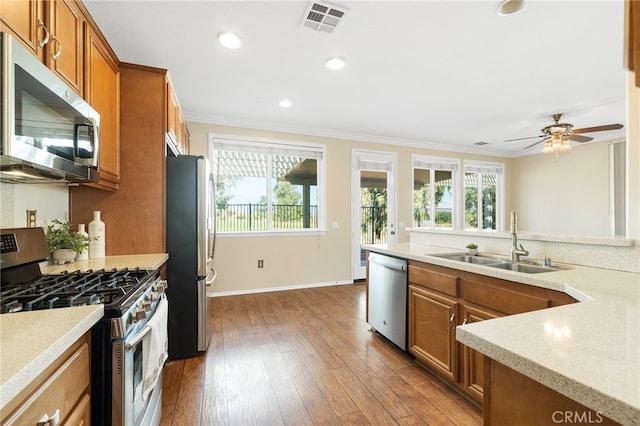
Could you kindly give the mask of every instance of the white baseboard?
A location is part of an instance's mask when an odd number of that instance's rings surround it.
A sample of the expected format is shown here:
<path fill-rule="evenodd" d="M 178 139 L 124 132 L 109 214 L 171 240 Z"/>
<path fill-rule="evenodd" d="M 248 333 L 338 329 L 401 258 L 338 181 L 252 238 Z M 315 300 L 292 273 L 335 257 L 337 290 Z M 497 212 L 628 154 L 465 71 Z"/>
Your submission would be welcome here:
<path fill-rule="evenodd" d="M 234 291 L 218 292 L 208 292 L 207 297 L 217 297 L 252 294 L 268 292 L 274 292 L 310 288 L 331 286 L 352 284 L 355 282 L 346 280 L 348 281 L 338 281 L 322 283 L 303 284 L 297 285 L 284 286 L 252 289 Z"/>

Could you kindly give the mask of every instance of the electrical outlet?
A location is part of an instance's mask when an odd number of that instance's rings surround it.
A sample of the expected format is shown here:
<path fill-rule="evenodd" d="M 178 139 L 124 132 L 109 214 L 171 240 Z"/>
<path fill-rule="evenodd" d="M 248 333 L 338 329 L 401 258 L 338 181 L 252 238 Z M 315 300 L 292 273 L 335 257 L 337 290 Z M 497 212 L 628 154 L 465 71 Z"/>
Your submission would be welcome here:
<path fill-rule="evenodd" d="M 27 227 L 31 228 L 36 227 L 37 211 L 38 210 L 26 210 L 26 215 Z"/>
<path fill-rule="evenodd" d="M 257 267 L 260 268 L 264 268 L 264 260 L 260 259 L 259 258 Z"/>

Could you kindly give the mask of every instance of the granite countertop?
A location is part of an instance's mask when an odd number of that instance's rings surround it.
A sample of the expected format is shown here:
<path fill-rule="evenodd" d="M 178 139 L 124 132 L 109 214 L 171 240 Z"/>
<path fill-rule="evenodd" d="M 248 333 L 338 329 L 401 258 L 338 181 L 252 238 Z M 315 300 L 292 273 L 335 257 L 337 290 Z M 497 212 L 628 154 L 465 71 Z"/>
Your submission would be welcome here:
<path fill-rule="evenodd" d="M 103 305 L 88 305 L 77 307 L 62 308 L 51 310 L 42 310 L 0 315 L 0 410 L 4 409 L 7 404 L 96 323 L 103 317 Z"/>
<path fill-rule="evenodd" d="M 62 273 L 66 271 L 70 272 L 78 270 L 84 272 L 90 269 L 95 270 L 105 269 L 110 270 L 115 268 L 120 269 L 127 267 L 154 270 L 162 266 L 168 259 L 168 254 L 164 253 L 156 253 L 154 254 L 146 254 L 124 255 L 107 256 L 104 258 L 83 260 L 79 260 L 72 263 L 60 265 L 56 265 L 45 263 L 40 265 L 41 272 L 46 275 Z"/>
<path fill-rule="evenodd" d="M 538 274 L 526 274 L 434 257 L 435 254 L 452 253 L 455 249 L 412 243 L 393 244 L 368 245 L 363 248 L 381 253 L 425 262 L 565 292 L 581 302 L 573 304 L 468 324 L 456 327 L 456 337 L 458 341 L 590 408 L 601 412 L 606 416 L 623 424 L 640 424 L 640 274 L 603 269 L 559 264 L 560 270 Z"/>
<path fill-rule="evenodd" d="M 84 306 L 25 312 L 20 312 L 0 315 L 0 410 L 40 374 L 78 339 L 103 317 L 104 313 L 103 305 Z M 58 265 L 40 264 L 41 273 L 47 275 L 79 270 L 120 269 L 124 268 L 159 269 L 168 259 L 168 253 L 110 256 L 100 259 L 77 261 L 70 264 Z M 30 336 L 26 340 L 24 336 Z"/>

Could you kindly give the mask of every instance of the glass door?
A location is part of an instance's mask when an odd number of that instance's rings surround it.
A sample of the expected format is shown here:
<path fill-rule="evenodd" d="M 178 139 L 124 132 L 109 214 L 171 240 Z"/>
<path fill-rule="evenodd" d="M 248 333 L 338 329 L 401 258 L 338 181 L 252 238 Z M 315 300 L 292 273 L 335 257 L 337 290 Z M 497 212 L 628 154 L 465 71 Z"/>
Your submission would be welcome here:
<path fill-rule="evenodd" d="M 394 243 L 396 237 L 395 198 L 395 169 L 396 159 L 395 154 L 371 151 L 352 150 L 352 267 L 354 280 L 366 278 L 366 252 L 362 248 L 362 244 L 373 244 Z"/>

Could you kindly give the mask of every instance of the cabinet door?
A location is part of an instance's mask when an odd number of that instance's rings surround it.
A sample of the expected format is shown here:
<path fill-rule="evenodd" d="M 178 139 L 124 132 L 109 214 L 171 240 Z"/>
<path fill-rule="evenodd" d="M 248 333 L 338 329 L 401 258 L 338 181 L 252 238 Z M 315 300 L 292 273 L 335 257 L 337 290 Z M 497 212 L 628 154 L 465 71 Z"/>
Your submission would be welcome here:
<path fill-rule="evenodd" d="M 95 31 L 87 22 L 85 33 L 85 77 L 86 81 L 85 96 L 87 100 L 100 115 L 100 138 L 99 165 L 100 179 L 97 186 L 113 190 L 117 189 L 120 177 L 120 77 L 117 61 Z"/>
<path fill-rule="evenodd" d="M 84 18 L 81 11 L 74 1 L 70 0 L 49 1 L 49 27 L 51 31 L 51 39 L 47 45 L 45 63 L 79 94 L 83 96 L 83 39 L 82 35 Z"/>
<path fill-rule="evenodd" d="M 409 285 L 409 344 L 410 352 L 415 355 L 417 360 L 432 367 L 454 381 L 458 381 L 458 347 L 455 337 L 455 327 L 457 322 L 458 306 L 458 301 L 443 294 L 438 294 L 418 286 Z"/>
<path fill-rule="evenodd" d="M 464 345 L 460 344 L 463 349 L 462 372 L 462 384 L 469 394 L 478 401 L 482 403 L 484 390 L 484 375 L 483 364 L 484 358 L 482 354 Z M 499 313 L 483 308 L 475 307 L 467 305 L 460 306 L 460 314 L 463 324 L 476 322 L 503 316 Z"/>
<path fill-rule="evenodd" d="M 8 32 L 18 39 L 22 41 L 24 45 L 43 62 L 44 56 L 44 47 L 49 40 L 49 30 L 46 26 L 44 20 L 44 1 L 40 0 L 33 0 L 31 1 L 2 1 L 0 5 L 0 19 L 1 23 L 0 30 Z"/>

